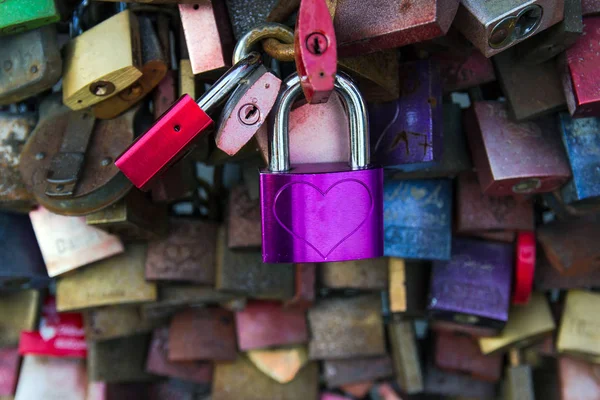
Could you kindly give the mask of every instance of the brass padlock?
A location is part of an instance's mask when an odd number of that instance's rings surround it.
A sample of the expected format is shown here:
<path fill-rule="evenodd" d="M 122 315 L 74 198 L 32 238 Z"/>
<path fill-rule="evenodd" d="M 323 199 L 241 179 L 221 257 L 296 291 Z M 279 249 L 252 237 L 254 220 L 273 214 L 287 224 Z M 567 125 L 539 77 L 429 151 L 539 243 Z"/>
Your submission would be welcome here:
<path fill-rule="evenodd" d="M 255 298 L 279 300 L 291 299 L 294 295 L 294 266 L 290 264 L 263 264 L 260 251 L 235 251 L 228 248 L 226 244 L 227 231 L 222 227 L 218 232 L 217 249 L 216 280 L 215 288 L 222 291 L 235 293 Z"/>
<path fill-rule="evenodd" d="M 35 290 L 25 290 L 12 293 L 4 293 L 0 294 L 0 348 L 7 347 L 14 347 L 18 345 L 21 331 L 34 331 L 37 329 L 41 302 L 40 292 Z"/>
<path fill-rule="evenodd" d="M 228 400 L 235 399 L 254 400 L 275 399 L 298 400 L 317 400 L 319 396 L 319 372 L 318 363 L 310 362 L 302 368 L 291 382 L 283 384 L 272 379 L 262 372 L 244 355 L 240 354 L 235 362 L 221 363 L 216 363 L 214 371 L 211 400 Z"/>
<path fill-rule="evenodd" d="M 138 244 L 130 244 L 123 254 L 88 265 L 58 279 L 56 290 L 56 304 L 59 312 L 83 309 L 107 305 L 150 302 L 157 300 L 157 293 L 156 284 L 145 281 L 144 266 L 146 255 L 146 245 Z"/>
<path fill-rule="evenodd" d="M 86 223 L 91 226 L 98 228 L 118 236 L 125 241 L 136 241 L 157 239 L 166 236 L 168 227 L 168 223 L 167 210 L 166 206 L 153 203 L 145 193 L 133 188 L 124 198 L 113 204 L 99 211 L 86 215 Z"/>
<path fill-rule="evenodd" d="M 329 298 L 321 300 L 312 308 L 308 310 L 308 318 L 312 334 L 309 344 L 309 358 L 314 359 L 334 359 L 383 355 L 385 351 L 385 344 L 381 311 L 381 301 L 379 295 L 364 295 L 351 298 Z"/>
<path fill-rule="evenodd" d="M 0 38 L 0 47 L 2 51 L 0 58 L 1 65 L 0 84 L 0 105 L 15 103 L 49 89 L 60 79 L 62 70 L 62 61 L 58 45 L 56 28 L 52 25 L 30 31 Z M 18 0 L 11 2 L 15 4 Z"/>
<path fill-rule="evenodd" d="M 596 308 L 600 302 L 600 295 L 594 293 L 581 290 L 570 290 L 567 294 L 566 298 L 558 336 L 556 344 L 557 350 L 562 353 L 566 353 L 576 357 L 582 358 L 588 361 L 598 363 L 600 360 L 600 344 L 598 340 L 600 320 L 597 315 Z"/>
<path fill-rule="evenodd" d="M 102 22 L 74 39 L 67 45 L 65 53 L 65 68 L 63 76 L 63 101 L 65 105 L 74 110 L 80 110 L 94 105 L 119 93 L 130 86 L 142 77 L 141 45 L 139 27 L 137 17 L 129 10 L 125 10 Z"/>
<path fill-rule="evenodd" d="M 167 62 L 156 32 L 153 27 L 150 18 L 145 16 L 139 16 L 139 27 L 142 45 L 141 50 L 141 64 L 140 69 L 142 73 L 141 78 L 118 94 L 97 104 L 92 107 L 92 111 L 95 117 L 101 119 L 112 119 L 128 109 L 140 101 L 154 89 L 161 81 L 164 78 L 167 71 Z"/>
<path fill-rule="evenodd" d="M 326 263 L 322 263 L 319 268 L 319 275 L 320 281 L 323 287 L 333 289 L 350 289 L 373 290 L 385 290 L 388 286 L 388 259 L 384 257 L 380 258 L 361 260 Z"/>
<path fill-rule="evenodd" d="M 394 368 L 396 372 L 396 378 L 401 388 L 408 394 L 415 394 L 423 391 L 424 387 L 424 382 L 421 367 L 419 352 L 417 345 L 413 322 L 407 320 L 403 321 L 394 322 L 388 325 L 388 335 L 390 340 L 394 364 Z"/>
<path fill-rule="evenodd" d="M 144 334 L 102 341 L 88 341 L 87 371 L 89 381 L 101 381 L 109 383 L 114 382 L 133 382 L 153 380 L 156 377 L 145 372 L 145 362 L 148 346 L 150 342 L 150 335 Z"/>
<path fill-rule="evenodd" d="M 87 340 L 93 340 L 97 341 L 110 339 L 150 332 L 155 328 L 165 322 L 167 319 L 147 319 L 143 317 L 139 306 L 127 306 L 110 306 L 94 308 L 86 311 L 83 314 L 84 320 L 85 336 Z"/>
<path fill-rule="evenodd" d="M 429 270 L 428 266 L 416 261 L 406 261 L 400 258 L 390 257 L 388 262 L 389 280 L 389 305 L 391 313 L 400 313 L 405 316 L 420 316 L 424 315 L 426 310 L 427 298 Z"/>
<path fill-rule="evenodd" d="M 24 355 L 14 400 L 43 399 L 80 400 L 85 398 L 88 380 L 86 373 L 86 367 L 85 360 L 81 359 L 77 359 L 54 357 L 47 357 L 31 355 Z"/>
<path fill-rule="evenodd" d="M 130 145 L 134 137 L 134 118 L 139 108 L 133 109 L 115 119 L 96 121 L 89 111 L 72 112 L 62 105 L 58 96 L 49 96 L 40 106 L 40 120 L 23 149 L 19 168 L 23 179 L 40 204 L 54 213 L 66 215 L 85 215 L 102 209 L 116 202 L 125 196 L 132 187 L 131 183 L 114 164 L 114 160 Z"/>
<path fill-rule="evenodd" d="M 28 212 L 35 206 L 36 202 L 35 198 L 31 192 L 27 189 L 19 172 L 20 158 L 23 146 L 28 139 L 37 121 L 34 115 L 30 113 L 17 113 L 0 112 L 0 167 L 3 172 L 0 178 L 0 208 L 12 211 L 21 212 Z"/>
<path fill-rule="evenodd" d="M 30 212 L 29 216 L 45 263 L 48 276 L 53 277 L 68 272 L 88 264 L 123 252 L 123 245 L 117 237 L 86 225 L 84 217 L 70 217 L 54 214 L 42 207 Z"/>
<path fill-rule="evenodd" d="M 512 306 L 509 312 L 509 316 L 508 321 L 500 335 L 493 337 L 483 337 L 479 339 L 479 343 L 480 349 L 483 354 L 490 354 L 499 353 L 505 351 L 509 348 L 518 348 L 525 347 L 536 342 L 552 333 L 555 328 L 555 323 L 546 298 L 542 293 L 533 293 L 528 304 L 519 306 Z"/>

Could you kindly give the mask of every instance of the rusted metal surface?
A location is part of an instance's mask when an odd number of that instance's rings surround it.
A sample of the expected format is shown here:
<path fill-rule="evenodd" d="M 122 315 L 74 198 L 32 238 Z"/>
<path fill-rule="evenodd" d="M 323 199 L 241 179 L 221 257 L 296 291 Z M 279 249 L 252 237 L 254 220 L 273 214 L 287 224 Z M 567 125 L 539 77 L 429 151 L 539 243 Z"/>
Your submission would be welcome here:
<path fill-rule="evenodd" d="M 555 289 L 559 289 L 563 290 L 568 289 L 585 288 L 600 287 L 600 268 L 597 268 L 584 274 L 568 275 L 564 275 L 549 262 L 541 248 L 537 253 L 537 257 L 534 282 L 535 288 L 541 291 L 546 291 Z"/>
<path fill-rule="evenodd" d="M 251 199 L 245 185 L 241 185 L 233 188 L 230 192 L 229 202 L 228 239 L 227 245 L 232 249 L 241 248 L 254 248 L 259 249 L 262 243 L 261 234 L 260 203 L 259 199 Z"/>
<path fill-rule="evenodd" d="M 343 360 L 327 360 L 323 362 L 323 371 L 326 384 L 328 388 L 335 388 L 343 385 L 380 379 L 389 377 L 393 375 L 393 369 L 391 357 L 387 355 L 379 357 L 358 358 Z"/>
<path fill-rule="evenodd" d="M 61 104 L 60 96 L 52 96 L 41 106 L 40 120 L 23 149 L 19 169 L 27 187 L 31 189 L 39 203 L 54 213 L 69 215 L 84 215 L 101 209 L 114 203 L 123 197 L 131 189 L 132 185 L 114 164 L 114 160 L 132 142 L 134 135 L 133 122 L 137 109 L 133 109 L 115 119 L 97 122 L 85 158 L 83 171 L 73 197 L 59 198 L 51 198 L 45 194 L 46 186 L 46 175 L 53 156 L 59 151 L 71 112 Z"/>
<path fill-rule="evenodd" d="M 212 381 L 213 365 L 207 362 L 187 361 L 173 362 L 168 359 L 169 328 L 165 326 L 154 330 L 148 353 L 146 360 L 146 371 L 158 375 L 181 379 L 187 381 L 199 384 L 208 384 Z"/>
<path fill-rule="evenodd" d="M 265 348 L 271 347 L 305 343 L 308 341 L 308 329 L 304 310 L 299 310 L 291 308 L 284 308 L 281 303 L 269 301 L 250 301 L 243 310 L 236 312 L 235 316 L 238 348 L 242 351 Z"/>
<path fill-rule="evenodd" d="M 148 243 L 148 252 L 146 262 L 146 279 L 153 280 L 168 280 L 189 281 L 201 284 L 214 284 L 215 278 L 216 246 L 217 224 L 201 221 L 178 219 L 172 219 L 169 224 L 169 234 L 165 239 L 152 241 Z"/>
<path fill-rule="evenodd" d="M 335 289 L 347 289 L 382 290 L 387 288 L 388 284 L 388 258 L 383 257 L 379 258 L 329 263 L 322 263 L 319 267 L 319 275 L 320 283 L 325 287 Z"/>
<path fill-rule="evenodd" d="M 218 308 L 206 308 L 202 309 L 190 309 L 176 314 L 173 318 L 169 329 L 168 354 L 170 361 L 185 361 L 208 360 L 231 361 L 236 360 L 237 354 L 234 321 L 234 315 L 229 311 Z"/>
<path fill-rule="evenodd" d="M 319 302 L 307 312 L 312 335 L 309 345 L 309 358 L 314 359 L 341 359 L 381 355 L 385 353 L 385 345 L 383 327 L 383 322 L 381 314 L 381 301 L 379 295 L 366 295 L 352 298 L 335 298 L 325 299 Z"/>

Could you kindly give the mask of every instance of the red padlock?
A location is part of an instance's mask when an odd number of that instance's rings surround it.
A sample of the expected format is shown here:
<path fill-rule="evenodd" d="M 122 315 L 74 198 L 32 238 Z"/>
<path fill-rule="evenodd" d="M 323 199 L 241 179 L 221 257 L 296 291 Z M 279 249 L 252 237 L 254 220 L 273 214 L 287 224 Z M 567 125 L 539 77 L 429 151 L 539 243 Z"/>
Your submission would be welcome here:
<path fill-rule="evenodd" d="M 213 125 L 213 120 L 209 115 L 220 105 L 237 86 L 239 82 L 250 74 L 260 66 L 260 57 L 258 53 L 252 53 L 239 62 L 224 75 L 196 102 L 188 95 L 183 96 L 162 115 L 148 131 L 133 142 L 116 160 L 115 164 L 135 186 L 142 190 L 148 190 L 159 175 L 189 152 L 197 139 Z"/>
<path fill-rule="evenodd" d="M 306 99 L 310 104 L 315 104 L 327 102 L 334 88 L 334 83 L 337 70 L 337 43 L 332 19 L 325 0 L 302 0 L 299 8 L 295 34 L 295 59 L 297 71 L 301 81 L 301 85 Z"/>
<path fill-rule="evenodd" d="M 518 232 L 516 246 L 516 256 L 514 285 L 512 299 L 512 305 L 523 305 L 528 303 L 532 293 L 536 259 L 536 244 L 534 232 L 528 231 Z"/>

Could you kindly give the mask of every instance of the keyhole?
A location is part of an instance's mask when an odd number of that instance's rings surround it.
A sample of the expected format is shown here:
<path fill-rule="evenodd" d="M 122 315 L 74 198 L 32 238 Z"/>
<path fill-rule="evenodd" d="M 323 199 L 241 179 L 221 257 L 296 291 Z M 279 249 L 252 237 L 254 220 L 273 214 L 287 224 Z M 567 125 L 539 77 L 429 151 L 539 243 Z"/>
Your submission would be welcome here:
<path fill-rule="evenodd" d="M 328 44 L 327 38 L 323 34 L 315 32 L 309 35 L 307 39 L 307 47 L 310 53 L 317 55 L 322 55 L 327 50 Z"/>
<path fill-rule="evenodd" d="M 241 122 L 246 125 L 253 125 L 260 121 L 260 111 L 258 107 L 254 104 L 248 103 L 250 104 L 246 104 L 239 109 L 238 116 Z"/>

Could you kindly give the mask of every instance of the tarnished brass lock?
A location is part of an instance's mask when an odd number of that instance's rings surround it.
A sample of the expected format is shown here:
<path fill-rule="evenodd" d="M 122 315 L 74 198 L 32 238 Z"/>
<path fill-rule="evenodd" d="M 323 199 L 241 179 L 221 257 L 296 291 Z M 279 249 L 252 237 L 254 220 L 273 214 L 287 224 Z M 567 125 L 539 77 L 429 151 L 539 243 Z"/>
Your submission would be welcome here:
<path fill-rule="evenodd" d="M 41 299 L 40 292 L 35 290 L 25 290 L 12 293 L 2 293 L 0 296 L 0 347 L 17 347 L 20 335 L 23 330 L 33 331 L 37 329 L 40 309 L 41 307 Z"/>
<path fill-rule="evenodd" d="M 97 341 L 104 340 L 150 332 L 158 326 L 167 321 L 164 319 L 147 319 L 143 317 L 139 306 L 123 305 L 125 306 L 113 306 L 99 307 L 88 310 L 83 313 L 84 320 L 85 336 L 87 340 L 92 340 Z"/>
<path fill-rule="evenodd" d="M 570 290 L 566 298 L 557 341 L 556 346 L 558 351 L 596 363 L 600 360 L 600 345 L 598 341 L 600 319 L 597 315 L 596 310 L 600 301 L 600 294 L 579 290 Z"/>
<path fill-rule="evenodd" d="M 63 76 L 63 101 L 65 105 L 74 110 L 80 110 L 91 106 L 120 93 L 142 77 L 142 59 L 139 26 L 137 18 L 130 10 L 125 10 L 106 20 L 75 38 L 67 46 L 65 56 L 65 68 Z"/>
<path fill-rule="evenodd" d="M 517 349 L 511 349 L 509 353 L 509 366 L 506 368 L 504 385 L 504 398 L 508 400 L 534 400 L 535 398 L 533 387 L 533 382 L 532 371 L 530 366 L 522 363 L 520 351 Z"/>
<path fill-rule="evenodd" d="M 4 105 L 14 103 L 35 95 L 49 89 L 60 79 L 62 70 L 62 61 L 58 45 L 56 28 L 52 25 L 21 33 L 0 38 L 0 47 L 2 51 L 0 58 L 0 105 Z M 10 0 L 11 3 L 16 3 L 20 0 Z"/>
<path fill-rule="evenodd" d="M 424 388 L 423 376 L 413 323 L 411 320 L 392 322 L 388 327 L 388 335 L 390 340 L 397 381 L 406 393 L 411 394 L 422 392 Z"/>
<path fill-rule="evenodd" d="M 149 17 L 143 16 L 139 16 L 139 28 L 142 46 L 141 49 L 141 65 L 140 69 L 142 73 L 142 77 L 130 86 L 122 90 L 119 94 L 94 105 L 92 109 L 94 116 L 100 119 L 110 119 L 114 118 L 140 101 L 154 89 L 161 81 L 165 76 L 167 69 L 166 57 L 163 51 L 156 32 Z"/>
<path fill-rule="evenodd" d="M 18 0 L 1 1 L 0 8 L 0 35 L 10 35 L 34 29 L 44 25 L 51 24 L 59 21 L 60 16 L 54 0 L 37 0 L 25 2 Z"/>
<path fill-rule="evenodd" d="M 156 284 L 145 281 L 144 270 L 144 265 L 146 254 L 146 245 L 138 244 L 131 244 L 123 254 L 88 265 L 58 279 L 56 291 L 57 308 L 59 312 L 83 309 L 107 305 L 139 303 L 155 301 L 157 297 Z"/>
<path fill-rule="evenodd" d="M 384 257 L 371 259 L 346 261 L 341 262 L 323 263 L 319 266 L 320 280 L 323 287 L 333 289 L 351 289 L 374 290 L 385 290 L 388 286 L 388 259 Z"/>
<path fill-rule="evenodd" d="M 58 96 L 49 96 L 40 107 L 40 120 L 30 139 L 24 147 L 21 155 L 20 172 L 27 186 L 33 193 L 39 203 L 52 212 L 65 215 L 85 215 L 102 209 L 116 202 L 125 196 L 132 187 L 131 183 L 118 169 L 114 164 L 114 159 L 134 140 L 134 118 L 139 108 L 133 109 L 115 119 L 99 121 L 94 119 L 90 111 L 72 112 L 62 105 Z"/>

